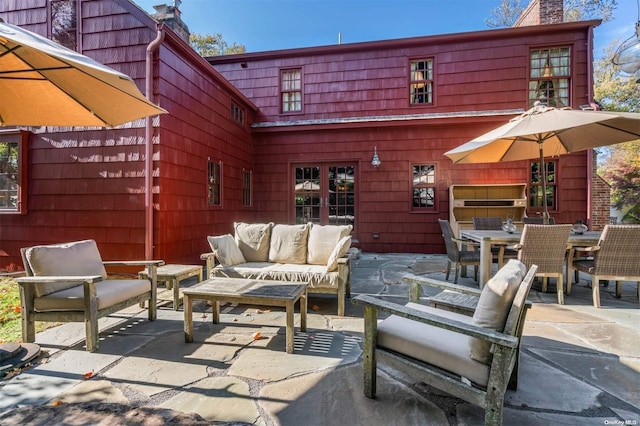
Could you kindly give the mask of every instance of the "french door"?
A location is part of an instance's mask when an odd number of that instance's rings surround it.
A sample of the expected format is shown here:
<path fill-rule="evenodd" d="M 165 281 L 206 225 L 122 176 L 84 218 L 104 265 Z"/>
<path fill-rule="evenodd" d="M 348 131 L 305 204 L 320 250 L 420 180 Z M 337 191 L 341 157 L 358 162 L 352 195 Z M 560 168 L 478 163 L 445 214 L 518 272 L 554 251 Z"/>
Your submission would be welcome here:
<path fill-rule="evenodd" d="M 335 224 L 344 225 L 350 224 L 355 227 L 355 193 L 356 188 L 355 175 L 355 166 L 351 164 L 322 163 L 313 165 L 295 165 L 293 172 L 295 223 Z"/>

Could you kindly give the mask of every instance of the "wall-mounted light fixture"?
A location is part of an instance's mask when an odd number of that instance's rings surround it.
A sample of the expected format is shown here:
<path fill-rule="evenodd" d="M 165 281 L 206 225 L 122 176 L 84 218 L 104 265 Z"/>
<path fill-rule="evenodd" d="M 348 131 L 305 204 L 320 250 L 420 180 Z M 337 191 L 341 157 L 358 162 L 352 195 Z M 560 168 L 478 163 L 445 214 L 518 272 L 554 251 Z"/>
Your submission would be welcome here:
<path fill-rule="evenodd" d="M 640 72 L 640 16 L 636 25 L 636 30 L 634 35 L 625 41 L 619 46 L 614 55 L 612 60 L 613 64 L 618 66 L 621 71 L 635 76 L 637 80 L 640 80 L 640 75 L 637 73 Z M 638 13 L 640 14 L 640 1 L 638 1 Z"/>
<path fill-rule="evenodd" d="M 377 147 L 374 147 L 374 154 L 371 162 L 372 166 L 376 168 L 380 166 L 381 162 L 377 153 Z"/>

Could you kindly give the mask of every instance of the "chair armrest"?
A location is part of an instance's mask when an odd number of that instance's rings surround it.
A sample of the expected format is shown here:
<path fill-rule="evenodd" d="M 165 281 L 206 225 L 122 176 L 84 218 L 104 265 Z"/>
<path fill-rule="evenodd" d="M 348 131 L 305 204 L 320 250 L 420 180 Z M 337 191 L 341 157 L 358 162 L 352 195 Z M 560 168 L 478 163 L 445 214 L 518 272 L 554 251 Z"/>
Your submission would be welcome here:
<path fill-rule="evenodd" d="M 575 251 L 586 252 L 595 252 L 599 250 L 600 250 L 600 246 L 581 247 L 580 247 L 575 246 L 571 248 Z"/>
<path fill-rule="evenodd" d="M 141 260 L 125 261 L 121 261 L 115 260 L 117 261 L 103 261 L 104 266 L 147 266 L 145 267 L 152 266 L 157 266 L 155 267 L 161 266 L 165 264 L 164 260 Z"/>
<path fill-rule="evenodd" d="M 481 293 L 480 289 L 454 284 L 442 281 L 427 277 L 421 277 L 413 275 L 408 275 L 403 278 L 403 280 L 411 285 L 424 285 L 436 288 L 443 290 L 448 290 L 471 295 L 477 296 L 479 297 Z"/>
<path fill-rule="evenodd" d="M 451 237 L 452 241 L 456 242 L 461 244 L 468 245 L 475 247 L 480 247 L 480 243 L 470 240 L 457 238 L 455 237 Z"/>
<path fill-rule="evenodd" d="M 77 282 L 78 284 L 89 283 L 94 283 L 102 281 L 102 277 L 98 275 L 99 276 L 39 276 L 19 277 L 14 279 L 19 285 L 26 284 L 37 284 L 41 283 L 64 282 Z"/>
<path fill-rule="evenodd" d="M 351 258 L 351 256 L 347 254 L 339 258 L 338 261 L 339 264 L 350 264 Z"/>
<path fill-rule="evenodd" d="M 211 252 L 207 253 L 204 253 L 200 255 L 200 259 L 205 261 L 210 258 L 213 257 L 215 257 L 215 253 Z"/>
<path fill-rule="evenodd" d="M 507 249 L 509 249 L 517 251 L 521 250 L 523 247 L 523 245 L 519 243 L 515 244 L 506 246 Z"/>
<path fill-rule="evenodd" d="M 359 295 L 351 301 L 355 304 L 360 304 L 374 308 L 374 309 L 423 323 L 473 337 L 505 347 L 515 348 L 519 345 L 516 337 L 484 328 L 432 314 L 367 295 Z"/>

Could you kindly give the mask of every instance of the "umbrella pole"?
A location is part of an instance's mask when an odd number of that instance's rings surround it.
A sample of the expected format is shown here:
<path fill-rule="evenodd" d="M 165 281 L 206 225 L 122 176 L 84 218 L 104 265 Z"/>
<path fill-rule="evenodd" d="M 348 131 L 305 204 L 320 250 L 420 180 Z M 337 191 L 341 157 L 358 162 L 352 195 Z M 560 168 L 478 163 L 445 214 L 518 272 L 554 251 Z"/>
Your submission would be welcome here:
<path fill-rule="evenodd" d="M 543 224 L 548 225 L 549 223 L 549 218 L 547 201 L 546 186 L 546 178 L 547 180 L 546 171 L 546 165 L 544 161 L 543 145 L 543 141 L 538 141 L 539 146 L 540 158 L 540 163 L 539 167 L 541 167 L 542 182 L 543 200 Z"/>

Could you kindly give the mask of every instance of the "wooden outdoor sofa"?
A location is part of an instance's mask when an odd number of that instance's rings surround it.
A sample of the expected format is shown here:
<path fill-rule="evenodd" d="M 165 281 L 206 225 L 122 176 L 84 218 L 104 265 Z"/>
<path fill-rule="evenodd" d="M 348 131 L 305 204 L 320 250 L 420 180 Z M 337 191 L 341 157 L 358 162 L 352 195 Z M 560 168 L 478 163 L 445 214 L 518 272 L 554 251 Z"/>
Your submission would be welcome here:
<path fill-rule="evenodd" d="M 22 325 L 22 337 L 24 342 L 35 342 L 35 321 L 62 322 L 84 322 L 86 331 L 86 350 L 92 352 L 98 349 L 98 319 L 128 307 L 148 301 L 148 320 L 156 320 L 156 305 L 157 267 L 163 264 L 162 260 L 138 261 L 102 261 L 96 242 L 91 239 L 73 242 L 53 245 L 43 245 L 21 249 L 26 276 L 16 278 L 19 288 L 21 303 Z M 144 266 L 148 272 L 148 279 L 108 279 L 105 265 L 118 266 Z"/>
<path fill-rule="evenodd" d="M 364 305 L 364 395 L 374 399 L 376 392 L 376 376 L 377 362 L 382 362 L 398 370 L 406 372 L 415 379 L 485 409 L 485 425 L 501 425 L 506 388 L 515 389 L 517 382 L 519 347 L 527 309 L 531 304 L 526 300 L 537 269 L 534 264 L 528 271 L 520 261 L 511 258 L 481 290 L 477 290 L 478 302 L 473 317 L 450 311 L 410 302 L 403 306 L 368 295 L 358 295 L 352 302 Z M 417 301 L 419 285 L 432 285 L 436 281 L 417 277 L 407 280 L 412 284 L 411 299 Z M 437 282 L 438 287 L 456 291 L 456 287 L 444 282 Z M 392 315 L 378 323 L 378 312 L 385 312 Z"/>

